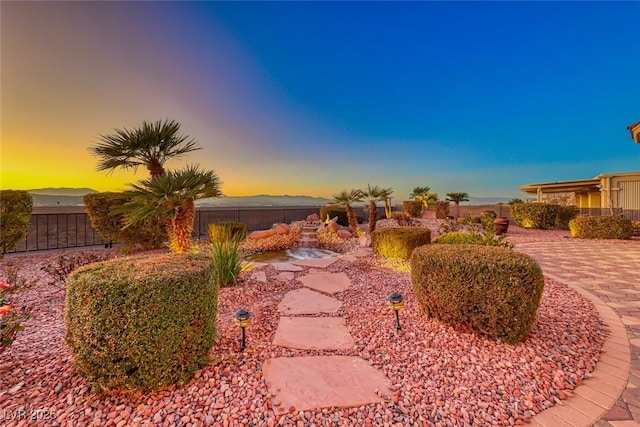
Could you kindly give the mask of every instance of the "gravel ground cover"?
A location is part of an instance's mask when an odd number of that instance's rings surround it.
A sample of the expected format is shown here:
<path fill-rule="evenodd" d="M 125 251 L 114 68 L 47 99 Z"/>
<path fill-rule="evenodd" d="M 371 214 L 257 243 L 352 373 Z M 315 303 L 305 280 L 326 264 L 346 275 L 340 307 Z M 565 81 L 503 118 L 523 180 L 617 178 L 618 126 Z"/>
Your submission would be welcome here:
<path fill-rule="evenodd" d="M 357 344 L 355 348 L 341 351 L 303 351 L 276 347 L 272 342 L 279 318 L 277 305 L 288 291 L 301 287 L 300 281 L 278 281 L 274 267 L 263 267 L 268 279 L 266 283 L 252 280 L 249 273 L 243 273 L 242 286 L 220 290 L 218 321 L 218 339 L 210 354 L 212 362 L 183 387 L 167 387 L 152 393 L 113 391 L 98 395 L 91 392 L 91 384 L 75 373 L 70 354 L 64 343 L 64 288 L 49 284 L 50 280 L 39 268 L 54 262 L 59 253 L 11 256 L 0 261 L 0 278 L 6 278 L 11 269 L 17 270 L 21 279 L 30 284 L 16 302 L 32 308 L 32 318 L 12 346 L 0 356 L 0 424 L 11 426 L 18 425 L 120 426 L 129 425 L 222 425 L 352 426 L 371 425 L 517 425 L 529 421 L 533 415 L 564 400 L 585 379 L 595 366 L 607 331 L 590 302 L 560 283 L 547 280 L 536 323 L 528 340 L 512 346 L 428 320 L 415 301 L 406 263 L 367 257 L 351 262 L 340 260 L 325 270 L 332 272 L 344 271 L 352 281 L 351 287 L 335 297 L 344 303 L 337 315 L 344 317 Z M 346 409 L 330 408 L 302 412 L 291 407 L 288 414 L 276 417 L 271 409 L 272 401 L 261 373 L 261 365 L 270 357 L 332 354 L 359 356 L 383 371 L 392 382 L 392 399 L 384 403 Z M 564 238 L 568 232 L 519 230 L 510 225 L 509 238 L 514 244 Z M 252 325 L 247 329 L 248 349 L 243 353 L 238 353 L 240 330 L 233 324 L 232 313 L 239 308 L 248 308 L 252 313 Z M 406 304 L 400 315 L 402 330 L 396 332 L 393 314 L 386 305 L 385 296 L 394 291 L 405 295 Z M 306 267 L 297 277 L 309 273 Z"/>

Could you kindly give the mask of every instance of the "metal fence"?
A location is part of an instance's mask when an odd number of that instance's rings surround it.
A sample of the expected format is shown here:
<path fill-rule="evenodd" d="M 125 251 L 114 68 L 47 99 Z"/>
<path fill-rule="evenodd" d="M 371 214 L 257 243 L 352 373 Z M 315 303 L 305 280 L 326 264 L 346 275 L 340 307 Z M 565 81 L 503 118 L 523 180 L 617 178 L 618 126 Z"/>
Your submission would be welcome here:
<path fill-rule="evenodd" d="M 632 220 L 636 221 L 640 221 L 640 210 L 636 209 L 607 208 L 580 208 L 578 212 L 582 215 L 595 216 L 620 216 Z"/>
<path fill-rule="evenodd" d="M 83 247 L 109 244 L 92 227 L 87 212 L 63 212 L 59 213 L 32 213 L 26 239 L 20 241 L 12 252 L 22 252 Z M 202 238 L 207 235 L 207 227 L 209 223 L 230 221 L 246 223 L 249 231 L 269 228 L 276 223 L 290 223 L 297 220 L 305 219 L 308 215 L 320 212 L 318 207 L 263 207 L 259 208 L 207 208 L 197 209 L 194 224 L 194 237 Z"/>

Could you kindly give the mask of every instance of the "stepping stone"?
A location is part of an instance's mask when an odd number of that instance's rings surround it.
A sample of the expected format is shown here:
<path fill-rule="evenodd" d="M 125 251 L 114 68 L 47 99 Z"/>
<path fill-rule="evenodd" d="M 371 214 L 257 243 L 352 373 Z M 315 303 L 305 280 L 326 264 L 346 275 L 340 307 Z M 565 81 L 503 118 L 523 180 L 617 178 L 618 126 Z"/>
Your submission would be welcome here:
<path fill-rule="evenodd" d="M 303 269 L 302 267 L 293 265 L 291 262 L 274 262 L 276 263 L 272 263 L 272 264 L 276 270 L 277 271 L 292 271 L 290 272 L 302 271 Z"/>
<path fill-rule="evenodd" d="M 355 347 L 355 342 L 348 330 L 346 326 L 345 319 L 340 317 L 281 317 L 274 338 L 273 345 L 297 349 L 319 350 L 317 349 L 332 350 L 349 349 Z"/>
<path fill-rule="evenodd" d="M 252 273 L 251 278 L 252 279 L 261 282 L 267 282 L 266 273 L 263 271 L 259 271 Z"/>
<path fill-rule="evenodd" d="M 255 270 L 269 265 L 269 263 L 262 262 L 244 261 L 243 262 L 243 267 L 248 271 Z"/>
<path fill-rule="evenodd" d="M 349 277 L 343 272 L 338 273 L 319 273 L 309 274 L 298 278 L 303 284 L 306 287 L 326 293 L 331 295 L 343 291 L 349 287 L 351 283 Z"/>
<path fill-rule="evenodd" d="M 292 264 L 299 266 L 310 267 L 321 268 L 325 268 L 337 261 L 339 259 L 336 257 L 330 257 L 326 258 L 315 258 L 297 261 L 293 261 Z"/>
<path fill-rule="evenodd" d="M 362 257 L 369 256 L 373 254 L 373 250 L 370 248 L 361 248 L 356 251 L 350 254 L 357 257 Z"/>
<path fill-rule="evenodd" d="M 278 306 L 279 311 L 286 315 L 297 315 L 327 313 L 336 313 L 343 303 L 335 299 L 306 288 L 301 288 L 288 292 Z"/>
<path fill-rule="evenodd" d="M 294 273 L 292 272 L 280 272 L 276 277 L 277 280 L 282 281 L 289 281 L 294 279 Z"/>
<path fill-rule="evenodd" d="M 347 356 L 313 356 L 309 357 L 285 357 L 268 359 L 262 367 L 264 376 L 271 394 L 274 413 L 278 415 L 286 413 L 293 407 L 296 412 L 322 408 L 335 407 L 343 408 L 357 407 L 371 403 L 385 402 L 393 397 L 390 389 L 391 383 L 382 372 L 374 368 L 365 360 L 359 357 Z"/>
<path fill-rule="evenodd" d="M 340 256 L 340 259 L 347 262 L 353 262 L 357 260 L 358 259 L 356 256 L 348 254 Z"/>

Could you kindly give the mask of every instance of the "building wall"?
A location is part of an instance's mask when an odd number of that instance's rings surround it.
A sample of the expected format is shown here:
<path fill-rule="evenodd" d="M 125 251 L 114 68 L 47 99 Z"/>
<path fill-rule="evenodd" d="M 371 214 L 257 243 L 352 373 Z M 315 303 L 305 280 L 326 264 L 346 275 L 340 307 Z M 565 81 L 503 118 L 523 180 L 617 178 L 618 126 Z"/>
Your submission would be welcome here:
<path fill-rule="evenodd" d="M 640 209 L 640 173 L 617 176 L 615 175 L 602 177 L 601 206 L 606 207 L 620 208 L 624 210 L 636 210 Z"/>

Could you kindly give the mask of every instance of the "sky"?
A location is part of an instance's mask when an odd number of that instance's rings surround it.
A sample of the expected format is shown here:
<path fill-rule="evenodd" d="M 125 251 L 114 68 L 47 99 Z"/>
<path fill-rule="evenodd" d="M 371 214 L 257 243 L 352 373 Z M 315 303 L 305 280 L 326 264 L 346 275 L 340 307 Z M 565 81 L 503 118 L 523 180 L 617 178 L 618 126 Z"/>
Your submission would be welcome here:
<path fill-rule="evenodd" d="M 0 7 L 0 137 L 0 188 L 89 187 L 99 191 L 124 190 L 127 184 L 147 177 L 147 171 L 106 173 L 96 171 L 97 160 L 87 149 L 116 128 L 136 129 L 144 120 L 175 119 L 182 124 L 182 132 L 198 141 L 203 149 L 166 164 L 170 170 L 194 163 L 219 175 L 224 195 L 286 194 L 330 197 L 342 190 L 376 185 L 394 188 L 394 199 L 406 199 L 415 186 L 429 186 L 444 199 L 446 193 L 464 191 L 475 197 L 523 197 L 517 186 L 532 183 L 591 178 L 601 173 L 640 170 L 640 146 L 632 141 L 626 126 L 640 120 L 640 33 L 637 27 L 640 2 L 49 2 L 1 2 Z"/>

